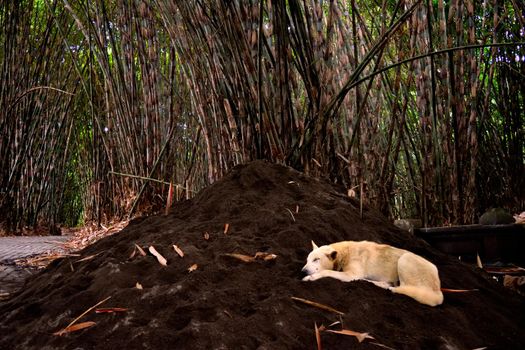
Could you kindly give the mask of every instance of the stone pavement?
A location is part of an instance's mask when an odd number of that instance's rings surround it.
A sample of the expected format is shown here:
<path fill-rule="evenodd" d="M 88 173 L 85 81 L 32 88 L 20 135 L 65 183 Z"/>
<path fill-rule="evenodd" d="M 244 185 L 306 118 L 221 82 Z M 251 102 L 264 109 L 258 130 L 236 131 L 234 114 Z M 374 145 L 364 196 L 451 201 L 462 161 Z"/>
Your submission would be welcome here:
<path fill-rule="evenodd" d="M 25 258 L 44 253 L 50 250 L 56 250 L 60 251 L 61 243 L 65 242 L 68 238 L 67 236 L 19 236 L 15 237 L 0 237 L 0 300 L 3 295 L 11 293 L 22 287 L 25 280 L 38 271 L 34 268 L 15 266 L 15 259 Z"/>

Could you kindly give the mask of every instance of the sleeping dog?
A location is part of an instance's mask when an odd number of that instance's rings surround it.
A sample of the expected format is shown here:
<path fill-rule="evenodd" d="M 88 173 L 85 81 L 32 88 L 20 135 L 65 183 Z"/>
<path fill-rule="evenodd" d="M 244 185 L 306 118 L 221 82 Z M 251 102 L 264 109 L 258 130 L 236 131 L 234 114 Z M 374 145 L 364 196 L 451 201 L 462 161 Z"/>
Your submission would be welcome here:
<path fill-rule="evenodd" d="M 443 299 L 437 267 L 433 264 L 420 256 L 405 250 L 382 244 L 366 241 L 345 241 L 319 247 L 312 241 L 313 250 L 308 256 L 306 265 L 301 270 L 307 274 L 302 281 L 314 281 L 321 278 L 330 277 L 346 282 L 358 280 L 365 280 L 396 293 L 407 295 L 421 303 L 431 306 L 442 305 Z"/>

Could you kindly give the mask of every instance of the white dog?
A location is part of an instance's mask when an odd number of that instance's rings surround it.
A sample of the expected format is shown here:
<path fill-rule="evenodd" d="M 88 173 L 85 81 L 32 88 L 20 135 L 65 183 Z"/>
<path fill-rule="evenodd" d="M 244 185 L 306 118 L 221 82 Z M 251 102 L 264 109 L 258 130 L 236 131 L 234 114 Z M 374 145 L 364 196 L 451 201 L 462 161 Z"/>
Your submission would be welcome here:
<path fill-rule="evenodd" d="M 440 280 L 436 266 L 427 260 L 409 251 L 382 244 L 366 241 L 345 241 L 319 247 L 312 241 L 313 250 L 308 256 L 306 265 L 301 270 L 307 274 L 302 281 L 312 281 L 326 277 L 334 278 L 346 282 L 357 280 L 366 280 L 380 287 L 390 290 L 395 293 L 404 294 L 423 304 L 434 306 L 442 304 L 443 300 L 443 295 L 440 288 Z"/>

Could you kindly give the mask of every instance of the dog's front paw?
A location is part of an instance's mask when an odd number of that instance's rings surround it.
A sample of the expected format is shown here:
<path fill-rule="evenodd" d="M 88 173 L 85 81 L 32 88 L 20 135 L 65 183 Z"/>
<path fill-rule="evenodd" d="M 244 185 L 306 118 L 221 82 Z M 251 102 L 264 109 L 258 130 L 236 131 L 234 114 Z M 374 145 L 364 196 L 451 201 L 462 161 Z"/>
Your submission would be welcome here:
<path fill-rule="evenodd" d="M 314 281 L 322 277 L 319 273 L 315 273 L 304 277 L 303 280 L 304 281 Z"/>

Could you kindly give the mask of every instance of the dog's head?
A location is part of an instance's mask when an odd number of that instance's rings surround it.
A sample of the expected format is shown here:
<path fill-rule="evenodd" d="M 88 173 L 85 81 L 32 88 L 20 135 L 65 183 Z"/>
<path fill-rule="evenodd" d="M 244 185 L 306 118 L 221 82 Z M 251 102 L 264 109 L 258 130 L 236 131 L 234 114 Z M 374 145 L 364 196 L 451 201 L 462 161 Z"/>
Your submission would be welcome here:
<path fill-rule="evenodd" d="M 319 272 L 323 270 L 333 270 L 335 261 L 337 257 L 337 251 L 331 247 L 327 245 L 319 247 L 312 241 L 312 247 L 313 249 L 308 256 L 306 265 L 301 270 L 308 275 L 310 275 Z"/>

